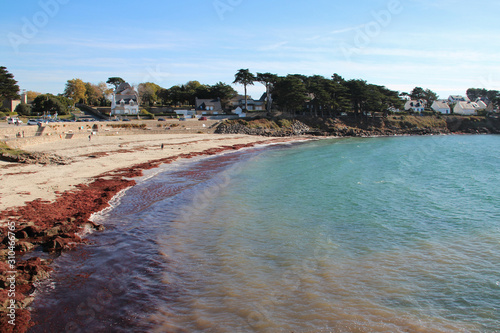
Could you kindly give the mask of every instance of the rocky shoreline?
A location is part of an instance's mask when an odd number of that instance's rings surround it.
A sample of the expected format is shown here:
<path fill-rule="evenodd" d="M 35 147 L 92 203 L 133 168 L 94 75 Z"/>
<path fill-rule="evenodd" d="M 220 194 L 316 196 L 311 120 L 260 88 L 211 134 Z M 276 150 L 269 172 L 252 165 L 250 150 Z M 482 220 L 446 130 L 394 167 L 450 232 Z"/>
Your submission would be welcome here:
<path fill-rule="evenodd" d="M 465 134 L 500 134 L 500 119 L 496 118 L 454 117 L 428 117 L 402 116 L 389 118 L 330 118 L 326 119 L 305 117 L 301 117 L 291 120 L 275 119 L 269 118 L 246 121 L 242 120 L 233 120 L 224 122 L 219 125 L 215 132 L 221 134 L 243 134 L 269 136 L 290 136 L 305 135 L 339 137 L 362 137 L 385 136 L 420 135 Z"/>

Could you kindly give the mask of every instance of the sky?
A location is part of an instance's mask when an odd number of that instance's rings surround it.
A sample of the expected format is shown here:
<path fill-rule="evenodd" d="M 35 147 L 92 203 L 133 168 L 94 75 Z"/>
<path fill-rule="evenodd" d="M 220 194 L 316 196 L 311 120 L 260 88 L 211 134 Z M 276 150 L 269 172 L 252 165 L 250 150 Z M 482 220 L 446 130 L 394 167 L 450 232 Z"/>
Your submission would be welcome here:
<path fill-rule="evenodd" d="M 321 75 L 328 77 L 336 73 L 347 79 L 361 79 L 402 92 L 409 92 L 416 86 L 434 90 L 442 99 L 454 94 L 465 95 L 466 90 L 473 87 L 500 90 L 500 25 L 498 21 L 500 2 L 487 0 L 353 0 L 349 1 L 327 0 L 294 1 L 286 0 L 145 0 L 141 1 L 69 0 L 24 0 L 20 2 L 3 0 L 0 12 L 0 64 L 15 76 L 21 89 L 57 94 L 63 92 L 67 80 L 79 78 L 86 82 L 99 83 L 117 75 L 132 84 L 153 82 L 165 88 L 195 80 L 212 85 L 218 82 L 232 84 L 236 71 L 247 68 L 253 73 Z M 248 91 L 255 99 L 266 89 L 256 82 Z M 243 86 L 233 85 L 236 90 L 243 94 Z"/>

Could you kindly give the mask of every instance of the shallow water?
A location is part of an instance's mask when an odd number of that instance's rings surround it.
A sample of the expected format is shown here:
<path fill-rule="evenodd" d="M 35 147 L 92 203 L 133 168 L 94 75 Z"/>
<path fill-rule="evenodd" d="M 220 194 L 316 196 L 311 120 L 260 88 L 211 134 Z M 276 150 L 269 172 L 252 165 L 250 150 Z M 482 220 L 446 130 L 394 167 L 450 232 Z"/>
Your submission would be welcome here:
<path fill-rule="evenodd" d="M 34 315 L 41 323 L 31 331 L 139 332 L 499 332 L 500 284 L 500 179 L 500 136 L 438 136 L 327 140 L 289 146 L 252 150 L 165 166 L 146 177 L 114 203 L 114 208 L 96 217 L 108 230 L 89 236 L 91 243 L 58 257 L 52 281 L 46 283 L 34 305 Z"/>

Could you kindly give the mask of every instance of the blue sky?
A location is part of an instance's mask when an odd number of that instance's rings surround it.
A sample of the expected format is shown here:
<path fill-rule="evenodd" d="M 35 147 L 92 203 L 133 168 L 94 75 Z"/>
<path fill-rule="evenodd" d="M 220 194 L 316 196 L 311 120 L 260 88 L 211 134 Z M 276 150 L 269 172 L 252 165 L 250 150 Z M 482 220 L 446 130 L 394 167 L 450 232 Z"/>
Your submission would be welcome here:
<path fill-rule="evenodd" d="M 298 73 L 308 75 L 318 74 L 328 77 L 336 72 L 347 79 L 362 79 L 400 91 L 410 91 L 415 85 L 434 90 L 444 99 L 451 94 L 465 94 L 466 88 L 475 87 L 500 90 L 499 2 L 488 0 L 397 0 L 347 1 L 325 0 L 298 1 L 272 0 L 235 0 L 131 1 L 23 0 L 22 3 L 4 0 L 0 14 L 0 65 L 6 66 L 19 82 L 20 88 L 39 92 L 62 93 L 67 80 L 76 78 L 95 83 L 106 81 L 108 77 L 119 76 L 133 84 L 150 81 L 166 88 L 192 80 L 207 84 L 214 84 L 220 81 L 231 84 L 238 69 L 248 68 L 253 72 L 269 72 L 281 75 Z M 264 91 L 263 86 L 257 83 L 248 92 L 255 97 Z M 243 87 L 234 85 L 241 93 Z"/>

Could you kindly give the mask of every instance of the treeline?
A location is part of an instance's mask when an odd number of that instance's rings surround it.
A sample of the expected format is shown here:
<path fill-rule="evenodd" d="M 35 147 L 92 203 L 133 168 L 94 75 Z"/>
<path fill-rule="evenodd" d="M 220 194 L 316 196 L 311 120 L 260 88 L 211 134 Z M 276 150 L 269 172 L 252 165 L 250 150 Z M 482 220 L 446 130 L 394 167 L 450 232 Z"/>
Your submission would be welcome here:
<path fill-rule="evenodd" d="M 410 92 L 398 92 L 381 85 L 372 84 L 360 79 L 347 80 L 337 74 L 327 77 L 316 75 L 309 76 L 298 74 L 280 76 L 270 73 L 252 73 L 247 69 L 239 69 L 232 84 L 240 84 L 244 85 L 245 109 L 248 109 L 246 101 L 249 97 L 247 93 L 247 86 L 262 83 L 266 89 L 266 111 L 282 111 L 296 115 L 300 114 L 325 117 L 351 112 L 358 116 L 376 112 L 386 115 L 392 112 L 403 111 L 405 102 L 409 99 L 423 101 L 429 111 L 432 103 L 440 97 L 433 90 L 416 87 Z M 64 92 L 58 96 L 28 91 L 28 100 L 33 101 L 32 105 L 20 104 L 15 111 L 23 115 L 39 115 L 45 112 L 52 114 L 56 112 L 61 115 L 67 114 L 72 106 L 79 103 L 95 106 L 109 106 L 112 93 L 124 80 L 119 77 L 110 77 L 107 81 L 95 84 L 76 78 L 67 81 Z M 169 88 L 164 88 L 152 82 L 141 83 L 134 87 L 138 91 L 141 106 L 150 106 L 191 107 L 195 105 L 195 99 L 220 99 L 224 109 L 231 111 L 230 100 L 239 95 L 231 85 L 221 82 L 212 85 L 202 84 L 198 81 L 190 81 L 184 84 L 175 85 Z M 0 79 L 3 83 L 0 87 L 0 97 L 9 98 L 19 95 L 19 87 L 12 74 L 4 67 L 0 65 Z M 500 91 L 477 88 L 471 88 L 466 91 L 468 97 L 472 102 L 480 98 L 498 108 L 500 104 Z"/>
<path fill-rule="evenodd" d="M 371 84 L 364 80 L 358 79 L 346 80 L 337 74 L 333 74 L 329 79 L 318 75 L 308 76 L 297 74 L 293 74 L 285 76 L 279 76 L 269 73 L 259 73 L 255 75 L 247 69 L 240 69 L 235 75 L 235 83 L 243 84 L 246 91 L 248 85 L 253 85 L 256 81 L 266 86 L 267 104 L 267 111 L 279 110 L 294 114 L 300 113 L 315 116 L 336 116 L 342 113 L 352 112 L 356 115 L 365 115 L 376 112 L 386 115 L 391 112 L 404 111 L 404 107 L 407 100 L 421 100 L 428 111 L 433 112 L 431 106 L 439 97 L 433 90 L 416 87 L 410 92 L 399 92 L 380 85 Z M 475 88 L 469 88 L 466 93 L 471 102 L 481 98 L 487 104 L 492 103 L 495 108 L 500 107 L 500 93 L 495 90 L 491 90 Z"/>
<path fill-rule="evenodd" d="M 213 85 L 202 84 L 197 81 L 190 81 L 185 84 L 177 85 L 167 88 L 163 88 L 156 84 L 149 82 L 138 84 L 138 93 L 142 105 L 151 106 L 157 105 L 166 106 L 184 106 L 182 105 L 195 106 L 195 98 L 204 99 L 215 99 L 220 98 L 223 108 L 227 107 L 230 100 L 239 94 L 230 85 L 220 82 Z"/>
<path fill-rule="evenodd" d="M 241 69 L 236 73 L 234 83 L 242 83 L 246 89 L 247 85 L 253 85 L 255 81 L 261 83 L 266 87 L 267 111 L 278 110 L 294 114 L 309 114 L 313 116 L 336 116 L 345 112 L 353 112 L 357 115 L 366 115 L 372 112 L 381 112 L 385 114 L 404 109 L 405 97 L 412 98 L 424 98 L 431 103 L 438 96 L 430 90 L 417 87 L 410 93 L 401 93 L 380 85 L 371 84 L 364 80 L 357 79 L 347 80 L 335 73 L 329 78 L 318 75 L 308 76 L 297 74 L 292 74 L 285 76 L 280 76 L 270 73 L 259 73 L 255 75 L 247 69 Z"/>

